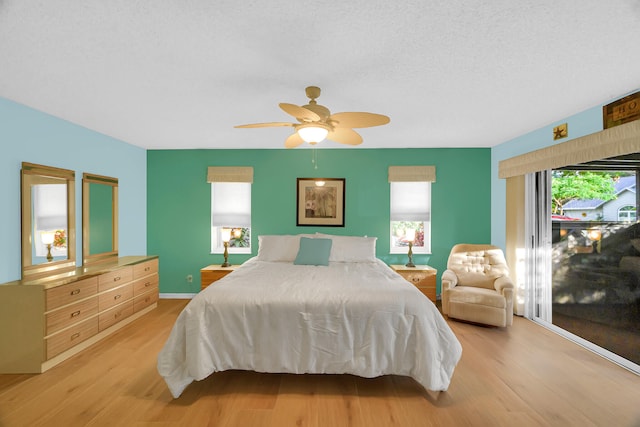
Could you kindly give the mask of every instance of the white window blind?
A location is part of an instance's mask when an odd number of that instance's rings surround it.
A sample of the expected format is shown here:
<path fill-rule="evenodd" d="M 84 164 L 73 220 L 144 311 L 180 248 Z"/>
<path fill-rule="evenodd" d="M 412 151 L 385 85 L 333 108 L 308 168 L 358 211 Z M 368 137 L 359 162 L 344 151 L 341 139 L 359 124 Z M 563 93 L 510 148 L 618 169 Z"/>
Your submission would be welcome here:
<path fill-rule="evenodd" d="M 391 221 L 430 221 L 430 216 L 431 205 L 430 196 L 430 182 L 390 182 L 390 188 L 391 206 L 390 217 Z"/>
<path fill-rule="evenodd" d="M 34 219 L 36 228 L 40 230 L 67 229 L 67 184 L 40 184 L 34 185 L 32 190 L 34 210 Z"/>
<path fill-rule="evenodd" d="M 212 183 L 212 227 L 250 227 L 251 223 L 251 183 L 245 183 L 229 182 L 215 183 Z"/>

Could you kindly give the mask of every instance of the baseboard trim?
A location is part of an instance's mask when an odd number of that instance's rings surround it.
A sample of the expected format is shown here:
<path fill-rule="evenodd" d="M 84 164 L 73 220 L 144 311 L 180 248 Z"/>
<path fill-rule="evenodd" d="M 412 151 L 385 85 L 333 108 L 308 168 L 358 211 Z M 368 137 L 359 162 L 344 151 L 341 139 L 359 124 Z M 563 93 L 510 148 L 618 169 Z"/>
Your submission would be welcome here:
<path fill-rule="evenodd" d="M 160 293 L 159 296 L 160 299 L 191 299 L 196 295 L 198 294 L 195 293 Z"/>

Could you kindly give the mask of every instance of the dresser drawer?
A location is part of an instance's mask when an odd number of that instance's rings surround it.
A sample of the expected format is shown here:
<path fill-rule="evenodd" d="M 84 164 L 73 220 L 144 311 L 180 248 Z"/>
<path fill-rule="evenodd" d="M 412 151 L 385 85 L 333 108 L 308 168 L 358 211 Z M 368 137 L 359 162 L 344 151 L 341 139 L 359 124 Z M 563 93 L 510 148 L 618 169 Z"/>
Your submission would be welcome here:
<path fill-rule="evenodd" d="M 133 287 L 131 283 L 111 290 L 103 293 L 99 294 L 99 311 L 101 312 L 115 306 L 132 298 L 133 296 Z"/>
<path fill-rule="evenodd" d="M 131 281 L 133 278 L 133 267 L 128 266 L 100 275 L 98 279 L 98 291 L 101 292 L 121 285 Z"/>
<path fill-rule="evenodd" d="M 149 306 L 158 301 L 159 296 L 157 291 L 151 292 L 134 298 L 134 312 L 137 312 Z"/>
<path fill-rule="evenodd" d="M 153 260 L 147 261 L 143 263 L 137 264 L 133 266 L 134 271 L 133 272 L 133 279 L 137 279 L 151 274 L 158 273 L 158 258 Z"/>
<path fill-rule="evenodd" d="M 50 311 L 62 306 L 76 302 L 93 295 L 96 295 L 98 290 L 98 278 L 95 277 L 90 278 L 67 284 L 47 289 L 45 292 L 46 305 L 44 310 Z"/>
<path fill-rule="evenodd" d="M 98 299 L 95 295 L 94 297 L 69 305 L 46 314 L 46 335 L 50 335 L 75 323 L 81 322 L 98 313 Z"/>
<path fill-rule="evenodd" d="M 159 280 L 159 276 L 157 274 L 153 274 L 153 275 L 136 280 L 133 283 L 134 292 L 134 296 L 140 295 L 153 289 L 158 287 Z"/>
<path fill-rule="evenodd" d="M 118 305 L 111 309 L 104 312 L 99 315 L 99 330 L 101 331 L 109 327 L 127 317 L 133 314 L 133 300 L 130 300 Z"/>
<path fill-rule="evenodd" d="M 98 317 L 96 316 L 85 321 L 74 325 L 68 329 L 66 329 L 46 339 L 46 358 L 50 359 L 98 333 Z"/>

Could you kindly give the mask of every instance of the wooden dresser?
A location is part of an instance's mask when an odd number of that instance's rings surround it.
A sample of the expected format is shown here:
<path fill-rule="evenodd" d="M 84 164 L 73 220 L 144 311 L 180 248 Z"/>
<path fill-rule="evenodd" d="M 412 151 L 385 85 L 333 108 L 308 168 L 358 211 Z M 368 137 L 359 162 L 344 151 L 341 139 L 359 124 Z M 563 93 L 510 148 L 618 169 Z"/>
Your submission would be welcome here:
<path fill-rule="evenodd" d="M 158 256 L 131 256 L 118 258 L 116 262 L 107 263 L 77 269 L 66 276 L 29 282 L 16 281 L 0 285 L 0 373 L 41 373 L 54 366 L 123 327 L 156 307 L 159 295 Z"/>
<path fill-rule="evenodd" d="M 436 278 L 437 270 L 427 265 L 416 265 L 416 267 L 407 267 L 403 265 L 391 265 L 390 267 L 404 278 L 415 286 L 426 296 L 433 302 L 436 303 Z"/>

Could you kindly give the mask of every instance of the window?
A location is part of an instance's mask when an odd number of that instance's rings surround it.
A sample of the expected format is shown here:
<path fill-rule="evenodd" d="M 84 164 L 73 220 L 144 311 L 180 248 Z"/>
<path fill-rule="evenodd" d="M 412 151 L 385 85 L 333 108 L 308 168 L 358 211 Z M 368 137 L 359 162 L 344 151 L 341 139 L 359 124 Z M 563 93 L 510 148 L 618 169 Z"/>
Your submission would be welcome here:
<path fill-rule="evenodd" d="M 253 168 L 225 167 L 209 167 L 208 180 L 211 184 L 211 253 L 224 253 L 224 242 L 228 241 L 228 253 L 251 253 L 251 184 L 253 176 Z"/>
<path fill-rule="evenodd" d="M 637 217 L 636 214 L 636 207 L 631 205 L 621 207 L 618 211 L 618 221 L 625 222 L 635 222 Z"/>
<path fill-rule="evenodd" d="M 410 166 L 406 167 L 392 166 L 389 170 L 390 192 L 390 253 L 407 253 L 409 242 L 413 243 L 412 252 L 426 254 L 431 252 L 430 242 L 431 238 L 430 228 L 431 204 L 431 182 L 435 180 L 435 168 L 431 166 Z"/>

